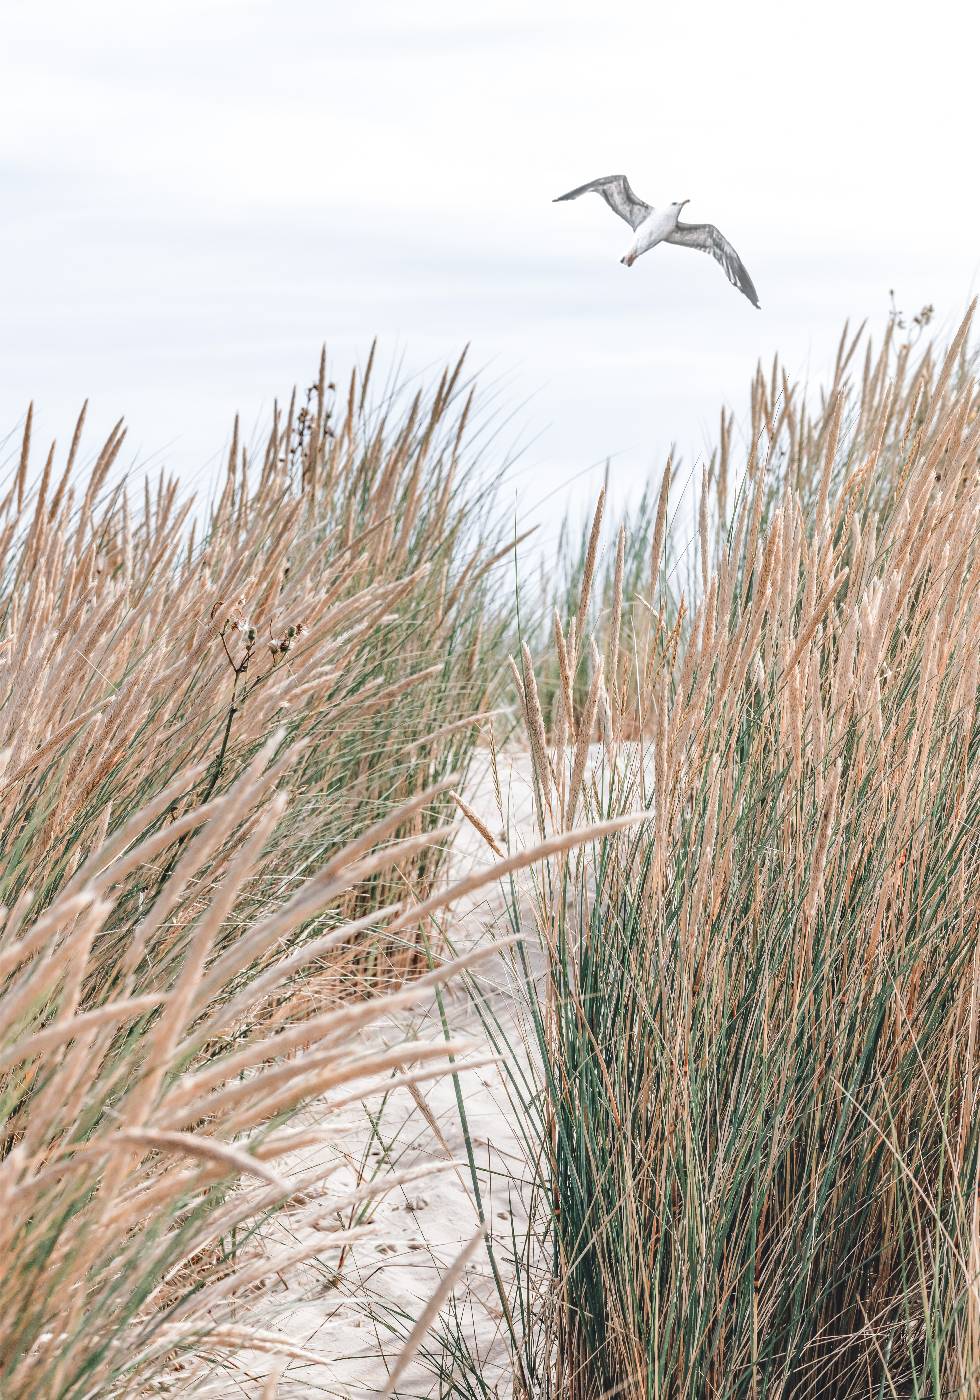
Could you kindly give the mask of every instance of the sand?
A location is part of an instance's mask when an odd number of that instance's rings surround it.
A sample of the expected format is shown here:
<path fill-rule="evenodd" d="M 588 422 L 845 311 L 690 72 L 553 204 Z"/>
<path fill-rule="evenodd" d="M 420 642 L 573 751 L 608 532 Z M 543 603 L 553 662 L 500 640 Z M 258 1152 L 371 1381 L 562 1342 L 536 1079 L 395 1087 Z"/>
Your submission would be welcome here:
<path fill-rule="evenodd" d="M 341 1152 L 347 1163 L 330 1180 L 326 1201 L 375 1173 L 438 1167 L 429 1177 L 391 1190 L 370 1211 L 375 1236 L 352 1246 L 338 1278 L 336 1250 L 272 1279 L 259 1298 L 242 1307 L 240 1324 L 263 1327 L 328 1360 L 321 1363 L 254 1352 L 239 1353 L 188 1393 L 213 1397 L 369 1397 L 384 1387 L 393 1360 L 443 1274 L 479 1226 L 452 1075 L 422 1086 L 417 1098 L 405 1087 L 329 1119 L 336 1144 L 316 1147 L 281 1165 L 297 1171 Z M 525 1159 L 499 1067 L 492 1065 L 462 1071 L 459 1076 L 497 1262 L 507 1280 L 513 1228 L 520 1237 L 526 1221 L 519 1183 Z M 498 1297 L 486 1251 L 479 1247 L 454 1290 L 457 1318 L 480 1365 L 486 1396 L 510 1395 L 510 1365 Z M 503 806 L 512 850 L 533 843 L 533 802 L 527 757 L 517 752 L 499 760 Z M 500 934 L 501 895 L 494 885 L 454 908 L 447 924 L 459 952 Z M 414 1037 L 437 1040 L 442 1033 L 435 1003 L 389 1019 L 369 1031 L 364 1044 Z M 260 1246 L 272 1256 L 318 1240 L 307 1224 L 310 1209 L 297 1212 L 284 1211 L 265 1231 Z M 472 1059 L 491 1053 L 479 1016 L 460 988 L 445 996 L 453 1036 L 466 1035 L 474 1044 Z M 493 855 L 469 823 L 461 820 L 450 863 L 450 879 L 492 863 Z M 476 763 L 466 799 L 496 835 L 503 826 L 487 761 Z M 514 1008 L 504 965 L 496 958 L 481 978 L 501 1024 L 512 1029 Z M 431 1365 L 416 1359 L 398 1385 L 399 1396 L 440 1395 Z M 438 1354 L 438 1336 L 430 1331 L 425 1346 Z M 304 1125 L 317 1123 L 316 1106 L 304 1115 Z"/>

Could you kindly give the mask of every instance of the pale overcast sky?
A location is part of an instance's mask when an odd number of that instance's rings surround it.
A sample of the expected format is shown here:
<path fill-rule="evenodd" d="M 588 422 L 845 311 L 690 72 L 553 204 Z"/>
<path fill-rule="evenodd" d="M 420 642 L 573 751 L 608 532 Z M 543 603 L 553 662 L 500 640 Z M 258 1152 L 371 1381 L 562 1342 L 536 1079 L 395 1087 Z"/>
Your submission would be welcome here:
<path fill-rule="evenodd" d="M 712 440 L 721 402 L 742 410 L 754 362 L 780 349 L 791 368 L 819 380 L 846 317 L 884 325 L 890 286 L 909 314 L 931 300 L 942 323 L 955 323 L 980 279 L 980 196 L 975 167 L 977 7 L 937 0 L 928 5 L 710 0 L 697 4 L 580 4 L 570 0 L 377 0 L 357 6 L 328 0 L 85 0 L 3 0 L 0 45 L 0 437 L 15 425 L 33 396 L 45 434 L 65 440 L 85 394 L 100 428 L 124 413 L 131 426 L 130 459 L 169 463 L 189 480 L 211 472 L 237 407 L 251 425 L 297 380 L 307 383 L 324 339 L 339 369 L 366 354 L 372 336 L 412 374 L 454 355 L 467 341 L 504 406 L 521 410 L 504 436 L 528 443 L 515 482 L 527 510 L 554 488 L 591 495 L 599 473 L 584 470 L 610 455 L 615 486 L 625 494 L 659 462 L 672 439 L 689 462 Z M 596 198 L 555 206 L 553 196 L 596 176 L 622 170 L 651 204 L 691 197 L 685 218 L 716 222 L 740 251 L 760 293 L 761 313 L 735 291 L 712 260 L 677 248 L 659 248 L 628 270 L 619 264 L 630 231 Z"/>

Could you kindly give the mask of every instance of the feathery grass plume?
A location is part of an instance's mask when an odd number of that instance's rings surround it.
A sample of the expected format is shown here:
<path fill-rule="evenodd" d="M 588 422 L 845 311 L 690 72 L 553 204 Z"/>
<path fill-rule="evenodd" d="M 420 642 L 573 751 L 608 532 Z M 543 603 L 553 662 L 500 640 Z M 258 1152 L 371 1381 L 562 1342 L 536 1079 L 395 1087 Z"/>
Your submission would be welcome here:
<path fill-rule="evenodd" d="M 484 821 L 462 797 L 459 793 L 452 791 L 451 795 L 460 811 L 467 820 L 481 836 L 490 849 L 497 855 L 502 857 L 504 853 Z"/>
<path fill-rule="evenodd" d="M 569 655 L 562 624 L 557 612 L 554 612 L 554 629 L 553 633 L 559 673 L 560 683 L 556 690 L 555 704 L 556 718 L 554 722 L 555 746 L 560 753 L 564 748 L 566 737 L 575 738 L 575 719 L 572 676 Z"/>
<path fill-rule="evenodd" d="M 617 545 L 613 586 L 612 611 L 609 626 L 608 660 L 612 708 L 618 734 L 620 715 L 619 673 L 624 573 L 625 567 L 626 534 L 625 525 L 621 524 L 617 540 Z"/>
<path fill-rule="evenodd" d="M 580 636 L 583 629 L 586 612 L 591 598 L 592 584 L 603 516 L 606 492 L 604 487 L 599 496 L 588 540 L 583 567 L 578 606 L 576 617 Z"/>
<path fill-rule="evenodd" d="M 750 460 L 735 490 L 734 520 L 702 516 L 707 576 L 694 572 L 670 619 L 644 630 L 626 571 L 623 624 L 632 628 L 634 726 L 605 749 L 590 748 L 599 704 L 599 664 L 579 731 L 564 819 L 615 815 L 651 773 L 650 821 L 581 851 L 522 887 L 540 931 L 544 968 L 518 951 L 513 962 L 531 1061 L 514 1052 L 509 1088 L 527 1140 L 531 1241 L 514 1243 L 516 1278 L 506 1311 L 520 1393 L 559 1400 L 790 1396 L 798 1398 L 973 1395 L 980 1385 L 977 1200 L 980 1139 L 976 977 L 980 961 L 980 747 L 975 720 L 980 629 L 980 396 L 964 324 L 945 355 L 928 346 L 916 358 L 889 337 L 855 378 L 849 368 L 858 340 L 844 336 L 832 385 L 815 412 L 776 368 L 753 382 Z M 483 1393 L 458 1336 L 452 1364 L 473 1396 Z M 592 614 L 600 653 L 610 648 L 601 610 Z M 538 676 L 560 673 L 560 659 L 545 655 Z"/>

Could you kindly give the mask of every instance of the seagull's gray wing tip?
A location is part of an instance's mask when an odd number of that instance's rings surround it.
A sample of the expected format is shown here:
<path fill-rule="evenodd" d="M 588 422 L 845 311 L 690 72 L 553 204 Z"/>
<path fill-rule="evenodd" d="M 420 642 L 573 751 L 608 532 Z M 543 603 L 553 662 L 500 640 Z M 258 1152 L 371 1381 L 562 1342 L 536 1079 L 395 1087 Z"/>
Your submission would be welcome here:
<path fill-rule="evenodd" d="M 756 309 L 762 310 L 756 290 L 747 269 L 732 245 L 713 224 L 690 224 L 678 222 L 673 231 L 666 236 L 666 242 L 694 248 L 709 253 L 722 267 L 730 283 L 745 296 Z"/>
<path fill-rule="evenodd" d="M 558 202 L 575 199 L 589 192 L 596 192 L 617 215 L 635 229 L 651 211 L 650 206 L 637 198 L 631 189 L 625 175 L 603 176 L 571 190 L 551 201 Z"/>

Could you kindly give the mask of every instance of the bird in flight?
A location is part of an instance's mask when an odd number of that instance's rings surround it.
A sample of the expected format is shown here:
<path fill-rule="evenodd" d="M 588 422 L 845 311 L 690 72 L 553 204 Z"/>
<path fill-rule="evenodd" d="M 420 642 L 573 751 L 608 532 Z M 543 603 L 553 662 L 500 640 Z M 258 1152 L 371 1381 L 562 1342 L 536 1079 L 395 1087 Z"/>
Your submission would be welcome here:
<path fill-rule="evenodd" d="M 732 245 L 713 224 L 681 222 L 679 216 L 688 200 L 678 201 L 658 210 L 638 198 L 632 190 L 625 175 L 619 174 L 596 179 L 558 197 L 553 203 L 574 199 L 588 192 L 598 193 L 614 212 L 627 222 L 635 232 L 634 240 L 621 261 L 628 267 L 640 256 L 662 241 L 707 252 L 719 262 L 730 282 L 748 298 L 757 309 L 761 306 L 751 277 Z"/>

